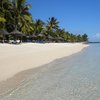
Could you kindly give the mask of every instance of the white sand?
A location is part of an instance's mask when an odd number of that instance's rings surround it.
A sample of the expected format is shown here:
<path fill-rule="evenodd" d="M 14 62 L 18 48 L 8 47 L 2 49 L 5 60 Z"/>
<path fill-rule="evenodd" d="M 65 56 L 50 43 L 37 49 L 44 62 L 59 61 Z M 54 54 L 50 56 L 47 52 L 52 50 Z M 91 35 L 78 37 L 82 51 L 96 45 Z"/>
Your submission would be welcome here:
<path fill-rule="evenodd" d="M 42 65 L 46 64 L 56 59 L 71 55 L 80 51 L 85 47 L 87 47 L 87 45 L 79 43 L 80 44 L 76 43 L 73 44 L 69 43 L 58 43 L 60 44 L 54 43 L 39 44 L 33 43 L 27 43 L 25 44 L 16 45 L 4 44 L 0 44 L 0 81 L 6 80 L 7 79 L 13 76 L 19 72 L 29 69 L 41 66 Z"/>

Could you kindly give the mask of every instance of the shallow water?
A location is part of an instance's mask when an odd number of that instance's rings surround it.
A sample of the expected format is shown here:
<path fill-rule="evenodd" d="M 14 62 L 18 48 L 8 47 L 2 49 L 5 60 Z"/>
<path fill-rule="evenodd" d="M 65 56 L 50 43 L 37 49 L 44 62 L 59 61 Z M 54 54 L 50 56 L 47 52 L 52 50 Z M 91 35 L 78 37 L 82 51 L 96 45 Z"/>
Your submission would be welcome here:
<path fill-rule="evenodd" d="M 69 57 L 62 58 L 55 61 L 42 67 L 43 68 L 38 68 L 37 71 L 33 70 L 33 74 L 31 74 L 29 78 L 25 80 L 16 88 L 10 93 L 0 96 L 0 100 L 100 100 L 100 44 L 90 44 L 90 46 L 85 49 L 81 52 L 73 55 Z"/>

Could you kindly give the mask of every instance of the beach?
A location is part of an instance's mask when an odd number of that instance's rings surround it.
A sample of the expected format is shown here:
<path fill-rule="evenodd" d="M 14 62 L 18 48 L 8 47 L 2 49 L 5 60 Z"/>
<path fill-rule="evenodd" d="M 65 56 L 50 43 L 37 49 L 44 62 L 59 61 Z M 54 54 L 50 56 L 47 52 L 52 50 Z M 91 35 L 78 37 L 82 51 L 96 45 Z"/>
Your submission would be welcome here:
<path fill-rule="evenodd" d="M 54 43 L 47 43 L 43 44 L 33 43 L 27 43 L 25 44 L 14 45 L 8 44 L 0 44 L 0 81 L 4 81 L 12 77 L 18 73 L 25 70 L 31 69 L 42 66 L 42 65 L 52 62 L 53 60 L 68 56 L 69 56 L 80 51 L 84 48 L 88 46 L 86 44 L 78 43 L 73 43 L 75 44 L 69 43 L 58 43 L 60 44 Z"/>
<path fill-rule="evenodd" d="M 86 47 L 88 46 L 88 45 L 80 43 L 23 43 L 21 44 L 16 45 L 10 44 L 0 44 L 0 95 L 8 93 L 12 91 L 16 88 L 25 81 L 25 80 L 30 79 L 31 76 L 34 75 L 34 77 L 40 73 L 39 70 L 44 68 L 42 67 L 45 66 L 47 64 L 49 64 L 56 60 L 61 58 L 70 56 L 81 51 L 82 50 Z M 35 74 L 35 75 L 33 74 L 34 72 Z"/>
<path fill-rule="evenodd" d="M 86 100 L 99 100 L 100 96 L 100 60 L 99 62 L 100 56 L 100 52 L 99 54 L 100 48 L 99 44 L 89 44 L 88 48 L 82 49 L 79 53 L 75 53 L 69 56 L 64 57 L 59 59 L 54 60 L 51 62 L 42 66 L 29 69 L 22 71 L 15 75 L 11 78 L 1 84 L 0 85 L 0 100 L 67 100 L 83 100 L 83 98 Z M 80 44 L 72 44 L 71 47 L 65 48 L 67 49 L 73 47 L 71 48 L 75 48 Z"/>

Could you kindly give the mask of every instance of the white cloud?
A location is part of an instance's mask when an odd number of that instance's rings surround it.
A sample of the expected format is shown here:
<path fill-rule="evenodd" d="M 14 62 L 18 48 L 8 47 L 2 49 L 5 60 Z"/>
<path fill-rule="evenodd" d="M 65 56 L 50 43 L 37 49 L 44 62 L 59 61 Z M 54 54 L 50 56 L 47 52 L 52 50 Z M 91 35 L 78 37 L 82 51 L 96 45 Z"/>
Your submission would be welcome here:
<path fill-rule="evenodd" d="M 99 34 L 95 34 L 95 37 L 100 39 L 100 32 Z"/>
<path fill-rule="evenodd" d="M 98 34 L 91 35 L 89 39 L 89 41 L 94 42 L 100 42 L 100 33 L 96 33 Z"/>

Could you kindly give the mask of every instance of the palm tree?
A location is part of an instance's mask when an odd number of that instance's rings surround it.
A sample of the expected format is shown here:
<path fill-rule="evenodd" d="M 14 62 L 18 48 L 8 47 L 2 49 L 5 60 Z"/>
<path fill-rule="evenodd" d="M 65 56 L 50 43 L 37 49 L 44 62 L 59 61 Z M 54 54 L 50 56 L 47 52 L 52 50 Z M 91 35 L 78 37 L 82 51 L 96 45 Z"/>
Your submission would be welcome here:
<path fill-rule="evenodd" d="M 4 28 L 4 24 L 6 21 L 6 19 L 5 18 L 0 16 L 0 29 L 3 29 Z"/>
<path fill-rule="evenodd" d="M 88 37 L 87 34 L 83 34 L 82 36 L 82 40 L 83 42 L 87 42 L 88 41 Z"/>
<path fill-rule="evenodd" d="M 58 23 L 59 23 L 55 17 L 51 17 L 51 19 L 50 17 L 48 21 L 47 19 L 47 24 L 46 29 L 47 27 L 47 33 L 53 36 L 55 31 L 59 28 Z"/>
<path fill-rule="evenodd" d="M 7 21 L 6 18 L 6 11 L 7 13 L 9 3 L 8 0 L 0 0 L 0 29 L 4 29 L 5 27 L 5 22 Z"/>
<path fill-rule="evenodd" d="M 35 21 L 34 26 L 34 33 L 37 34 L 43 33 L 44 25 L 45 23 L 41 20 L 39 19 Z"/>
<path fill-rule="evenodd" d="M 64 37 L 65 34 L 65 30 L 63 29 L 57 29 L 55 33 L 55 35 L 58 39 L 59 41 L 59 38 L 61 42 L 61 40 L 64 41 L 65 35 Z"/>
<path fill-rule="evenodd" d="M 69 41 L 72 42 L 76 42 L 77 40 L 76 35 L 75 35 L 71 33 L 70 36 L 70 37 Z"/>
<path fill-rule="evenodd" d="M 70 32 L 67 31 L 66 34 L 66 38 L 65 39 L 67 42 L 70 41 Z"/>
<path fill-rule="evenodd" d="M 33 28 L 31 26 L 32 18 L 30 12 L 29 14 L 29 9 L 32 7 L 30 5 L 26 3 L 26 0 L 12 0 L 12 10 L 11 8 L 12 15 L 13 19 L 14 17 L 14 22 L 15 24 L 14 28 L 19 30 L 23 32 L 23 33 L 27 33 L 28 32 L 32 29 L 33 31 Z"/>
<path fill-rule="evenodd" d="M 8 0 L 0 0 L 0 33 L 1 31 L 0 37 L 3 41 L 1 42 L 4 42 L 4 38 L 5 40 L 6 36 L 8 37 L 7 34 L 8 36 L 8 32 L 6 30 L 6 24 L 7 20 L 6 17 L 9 6 L 10 7 L 9 3 L 10 4 Z"/>
<path fill-rule="evenodd" d="M 34 28 L 33 33 L 36 34 L 34 35 L 38 37 L 36 38 L 39 40 L 43 40 L 47 37 L 45 35 L 45 31 L 44 27 L 45 23 L 40 19 L 37 19 L 34 23 L 34 27 L 33 25 Z"/>

